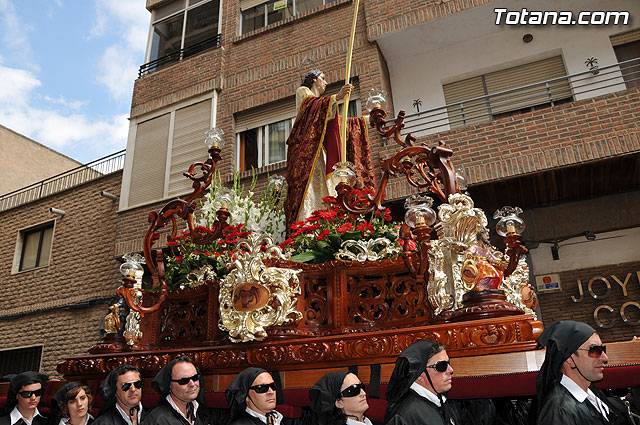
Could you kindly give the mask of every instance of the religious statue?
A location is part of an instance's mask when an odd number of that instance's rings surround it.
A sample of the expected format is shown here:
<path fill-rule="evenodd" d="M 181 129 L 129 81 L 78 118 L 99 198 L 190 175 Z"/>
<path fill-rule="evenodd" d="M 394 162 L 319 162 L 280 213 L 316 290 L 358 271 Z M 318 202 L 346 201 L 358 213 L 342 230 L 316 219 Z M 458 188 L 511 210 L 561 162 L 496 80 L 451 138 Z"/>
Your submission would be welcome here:
<path fill-rule="evenodd" d="M 507 264 L 502 257 L 502 255 L 491 246 L 489 238 L 489 232 L 486 228 L 477 233 L 476 238 L 476 243 L 470 246 L 465 252 L 465 256 L 461 271 L 464 289 L 468 291 L 501 290 L 504 274 L 504 270 Z"/>
<path fill-rule="evenodd" d="M 285 212 L 288 230 L 293 222 L 304 220 L 315 210 L 324 208 L 322 197 L 336 194 L 330 179 L 334 164 L 346 160 L 341 158 L 340 135 L 340 120 L 336 103 L 352 92 L 353 86 L 349 84 L 344 85 L 336 95 L 322 96 L 328 83 L 323 72 L 318 69 L 313 69 L 304 76 L 301 87 L 296 90 L 297 116 L 287 142 L 287 173 L 286 178 L 288 189 Z M 355 165 L 357 177 L 356 188 L 376 187 L 376 183 L 367 130 L 367 121 L 364 117 L 348 118 L 347 125 L 347 160 Z"/>
<path fill-rule="evenodd" d="M 121 323 L 119 313 L 119 309 L 120 309 L 117 302 L 109 306 L 109 313 L 105 316 L 104 320 L 105 324 L 105 328 L 104 329 L 106 334 L 119 334 L 121 329 Z"/>

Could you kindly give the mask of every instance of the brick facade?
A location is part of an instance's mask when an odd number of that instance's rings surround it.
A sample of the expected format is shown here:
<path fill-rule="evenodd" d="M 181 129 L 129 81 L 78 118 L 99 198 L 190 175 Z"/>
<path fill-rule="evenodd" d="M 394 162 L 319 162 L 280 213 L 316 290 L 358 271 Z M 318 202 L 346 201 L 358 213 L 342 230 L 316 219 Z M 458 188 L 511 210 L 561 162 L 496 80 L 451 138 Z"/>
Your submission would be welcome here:
<path fill-rule="evenodd" d="M 624 323 L 620 314 L 620 310 L 623 304 L 630 301 L 640 303 L 640 261 L 630 263 L 609 265 L 592 268 L 569 271 L 559 273 L 562 284 L 562 291 L 539 294 L 543 322 L 546 327 L 556 320 L 574 320 L 586 323 L 594 327 L 601 336 L 604 342 L 623 341 L 629 340 L 635 335 L 640 336 L 640 324 L 633 324 Z M 588 290 L 588 282 L 598 276 L 606 278 L 610 285 L 611 289 L 609 294 L 606 298 L 594 299 Z M 595 295 L 601 297 L 606 295 L 607 286 L 602 280 L 592 282 L 592 290 Z M 640 322 L 640 310 L 633 306 L 628 306 L 624 311 L 629 321 Z M 609 328 L 600 328 L 594 320 L 594 310 L 601 305 L 609 305 L 614 310 L 602 309 L 598 312 L 598 318 L 604 326 L 614 325 Z M 582 282 L 583 294 L 582 300 L 577 303 L 572 301 L 571 297 L 579 298 L 578 279 Z M 612 275 L 616 276 L 623 284 L 628 276 L 628 283 L 626 284 L 627 296 L 623 295 L 622 287 L 616 282 Z"/>
<path fill-rule="evenodd" d="M 105 302 L 114 296 L 120 281 L 119 264 L 113 253 L 117 220 L 117 203 L 99 195 L 100 191 L 119 193 L 123 172 L 117 172 L 107 176 L 43 199 L 1 213 L 0 245 L 4 247 L 6 254 L 0 257 L 0 276 L 3 296 L 0 300 L 0 338 L 3 349 L 31 345 L 44 344 L 42 370 L 46 373 L 55 374 L 55 366 L 63 356 L 85 353 L 87 349 L 99 339 L 102 319 L 107 312 Z M 20 230 L 55 219 L 50 265 L 12 274 L 13 256 Z M 64 210 L 66 214 L 62 217 L 49 212 L 50 207 Z"/>

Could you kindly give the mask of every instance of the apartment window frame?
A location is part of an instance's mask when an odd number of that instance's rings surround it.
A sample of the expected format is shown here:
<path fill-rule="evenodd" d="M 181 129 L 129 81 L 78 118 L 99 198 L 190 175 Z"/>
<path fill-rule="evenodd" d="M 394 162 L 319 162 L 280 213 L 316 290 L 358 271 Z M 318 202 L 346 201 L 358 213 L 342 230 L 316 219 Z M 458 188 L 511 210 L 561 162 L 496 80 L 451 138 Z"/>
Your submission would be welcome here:
<path fill-rule="evenodd" d="M 257 166 L 250 166 L 257 170 L 266 166 L 286 161 L 288 151 L 286 143 L 295 122 L 295 116 L 271 122 L 259 126 L 250 128 L 236 133 L 236 159 L 235 164 L 236 168 L 239 172 L 250 171 L 251 168 L 245 168 L 245 156 L 242 152 L 246 152 L 246 133 L 252 131 L 256 131 L 257 135 Z M 273 161 L 269 161 L 270 147 L 270 140 L 269 132 L 270 126 L 278 124 L 287 121 L 291 122 L 285 136 L 285 150 L 284 159 Z M 359 97 L 350 99 L 348 117 L 352 117 L 361 116 L 361 102 Z M 338 110 L 341 115 L 342 108 L 344 101 L 342 100 L 338 102 Z"/>
<path fill-rule="evenodd" d="M 46 220 L 48 221 L 21 229 L 18 232 L 14 258 L 12 274 L 31 271 L 49 266 L 51 262 L 55 231 L 55 224 L 56 220 Z M 36 254 L 33 266 L 29 266 L 25 268 L 24 264 L 26 251 L 28 244 L 28 240 L 30 235 L 38 235 Z M 45 233 L 50 229 L 49 241 L 45 241 Z M 42 251 L 47 243 L 46 251 Z"/>
<path fill-rule="evenodd" d="M 145 62 L 150 62 L 158 59 L 175 52 L 166 53 L 166 49 L 161 55 L 157 51 L 154 57 L 154 35 L 156 26 L 176 18 L 177 16 L 182 15 L 181 41 L 179 51 L 190 46 L 185 46 L 185 42 L 187 38 L 187 28 L 189 12 L 203 6 L 208 3 L 218 2 L 218 14 L 217 31 L 215 35 L 221 34 L 222 20 L 222 12 L 223 0 L 181 0 L 168 4 L 153 11 L 148 37 L 146 60 Z M 182 6 L 178 5 L 182 2 Z"/>
<path fill-rule="evenodd" d="M 217 108 L 218 95 L 216 90 L 176 103 L 155 111 L 143 117 L 133 119 L 130 125 L 130 132 L 128 138 L 127 151 L 131 153 L 127 155 L 123 172 L 123 181 L 121 195 L 120 211 L 138 208 L 147 205 L 173 198 L 170 176 L 171 172 L 171 167 L 175 160 L 173 149 L 175 133 L 176 116 L 177 112 L 203 102 L 210 102 L 209 127 L 202 131 L 202 149 L 193 159 L 190 164 L 207 158 L 206 146 L 204 145 L 205 131 L 216 126 Z M 152 196 L 147 199 L 141 199 L 131 196 L 132 185 L 136 184 L 133 180 L 133 175 L 141 170 L 140 165 L 133 166 L 140 159 L 136 157 L 136 146 L 139 139 L 139 125 L 167 116 L 169 122 L 167 130 L 166 139 L 156 142 L 161 144 L 165 156 L 162 167 L 163 176 L 161 181 L 162 189 L 158 186 L 154 186 L 154 191 L 163 192 L 156 196 Z M 184 193 L 191 192 L 191 188 Z M 145 156 L 142 152 L 141 158 Z M 188 170 L 184 168 L 183 172 Z"/>
<path fill-rule="evenodd" d="M 268 6 L 273 4 L 278 0 L 266 0 L 256 5 L 243 10 L 241 6 L 240 15 L 240 22 L 239 35 L 244 35 L 265 27 L 272 24 L 279 22 L 291 17 L 295 17 L 301 14 L 313 9 L 313 7 L 301 12 L 298 11 L 298 4 L 303 2 L 305 0 L 287 0 L 287 6 L 278 10 L 287 10 L 289 5 L 288 2 L 292 4 L 291 12 L 288 16 L 284 16 L 280 19 L 269 23 L 269 11 Z M 246 31 L 244 23 L 245 19 L 245 13 L 249 13 L 251 11 L 257 11 L 262 7 L 263 25 L 254 27 Z M 338 0 L 322 0 L 322 4 L 315 7 L 323 7 Z M 270 12 L 278 12 L 273 10 Z"/>
<path fill-rule="evenodd" d="M 35 344 L 37 345 L 18 347 L 13 347 L 4 349 L 0 349 L 0 377 L 11 373 L 20 373 L 31 370 L 39 371 L 42 365 L 44 346 L 43 344 Z M 37 361 L 30 364 L 28 362 L 20 363 L 25 366 L 16 368 L 15 364 L 11 364 L 7 363 L 11 360 L 12 353 L 14 357 L 23 359 L 28 356 L 30 360 L 35 360 L 36 357 L 40 357 Z M 33 350 L 25 355 L 25 350 L 29 350 Z"/>

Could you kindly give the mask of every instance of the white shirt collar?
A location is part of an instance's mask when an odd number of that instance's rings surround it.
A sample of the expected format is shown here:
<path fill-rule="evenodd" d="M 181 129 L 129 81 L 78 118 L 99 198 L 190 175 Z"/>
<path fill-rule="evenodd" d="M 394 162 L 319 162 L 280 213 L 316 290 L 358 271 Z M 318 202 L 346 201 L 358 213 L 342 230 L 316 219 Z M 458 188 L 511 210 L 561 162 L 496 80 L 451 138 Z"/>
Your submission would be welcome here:
<path fill-rule="evenodd" d="M 32 422 L 35 417 L 39 415 L 42 416 L 36 407 L 32 420 L 28 420 L 19 412 L 17 404 L 10 413 L 11 425 L 13 425 L 21 419 L 28 425 L 31 425 Z"/>
<path fill-rule="evenodd" d="M 581 403 L 585 402 L 585 399 L 589 399 L 590 402 L 606 419 L 609 412 L 608 406 L 603 402 L 588 388 L 586 392 L 576 383 L 572 379 L 567 376 L 563 374 L 561 379 L 560 384 L 566 388 L 575 399 Z"/>
<path fill-rule="evenodd" d="M 65 425 L 69 423 L 70 419 L 71 418 L 61 418 L 59 424 L 60 425 Z M 92 415 L 90 414 L 88 414 L 85 422 L 84 425 L 86 425 L 90 419 L 92 420 L 94 419 Z"/>
<path fill-rule="evenodd" d="M 267 417 L 253 410 L 247 406 L 245 410 L 250 415 L 255 417 L 259 419 L 264 423 L 267 424 Z M 276 414 L 275 423 L 275 425 L 279 425 L 283 418 L 283 415 L 279 412 L 275 410 L 271 411 Z"/>
<path fill-rule="evenodd" d="M 128 425 L 134 425 L 130 418 L 127 411 L 126 413 L 116 401 L 116 408 L 117 410 L 123 418 Z M 139 406 L 138 413 L 138 419 L 137 423 L 140 424 L 141 422 L 142 411 L 143 407 L 140 401 L 138 405 Z"/>
<path fill-rule="evenodd" d="M 189 421 L 177 405 L 172 398 L 170 394 L 168 394 L 166 398 L 170 405 L 182 416 L 189 422 Z M 194 415 L 197 415 L 198 405 L 198 403 L 195 399 L 191 402 L 193 403 L 194 411 Z"/>
<path fill-rule="evenodd" d="M 366 417 L 364 417 L 364 421 L 362 422 L 360 422 L 356 420 L 351 418 L 347 418 L 347 425 L 363 425 L 361 424 L 368 425 L 372 425 L 372 422 Z"/>
<path fill-rule="evenodd" d="M 441 404 L 437 395 L 427 389 L 418 383 L 415 382 L 411 384 L 410 389 L 414 390 L 417 394 L 430 401 L 440 408 Z M 446 397 L 442 394 L 442 402 L 446 401 Z"/>

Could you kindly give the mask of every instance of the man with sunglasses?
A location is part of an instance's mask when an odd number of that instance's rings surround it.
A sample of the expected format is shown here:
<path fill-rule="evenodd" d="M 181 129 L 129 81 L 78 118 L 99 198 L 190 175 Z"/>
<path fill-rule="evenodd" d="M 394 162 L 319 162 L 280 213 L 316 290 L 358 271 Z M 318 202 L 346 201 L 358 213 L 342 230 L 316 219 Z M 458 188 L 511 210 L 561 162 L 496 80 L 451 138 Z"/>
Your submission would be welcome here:
<path fill-rule="evenodd" d="M 141 401 L 142 397 L 142 388 L 143 384 L 139 370 L 135 366 L 127 364 L 123 364 L 111 371 L 100 386 L 99 390 L 105 402 L 105 403 L 92 425 L 140 425 L 146 413 L 143 409 Z"/>
<path fill-rule="evenodd" d="M 230 407 L 230 420 L 229 425 L 282 425 L 295 423 L 293 419 L 284 418 L 282 414 L 275 410 L 277 401 L 276 390 L 276 385 L 271 374 L 264 369 L 253 367 L 249 367 L 238 374 L 226 390 L 225 395 Z"/>
<path fill-rule="evenodd" d="M 547 425 L 561 424 L 590 425 L 594 424 L 602 425 L 619 423 L 620 417 L 603 393 L 596 389 L 593 383 L 602 380 L 604 376 L 604 367 L 608 362 L 606 349 L 597 333 L 591 326 L 576 321 L 557 321 L 547 327 L 538 339 L 539 344 L 546 347 L 545 359 L 539 371 L 536 383 L 537 391 L 537 423 Z"/>
<path fill-rule="evenodd" d="M 204 381 L 198 368 L 188 356 L 179 356 L 161 369 L 152 382 L 153 388 L 163 396 L 155 407 L 151 410 L 143 421 L 143 425 L 205 425 L 209 423 L 209 417 L 204 396 Z"/>
<path fill-rule="evenodd" d="M 38 411 L 37 407 L 40 401 L 48 377 L 37 372 L 29 371 L 18 374 L 11 379 L 9 389 L 7 395 L 7 402 L 4 416 L 0 417 L 0 425 L 43 425 L 47 424 L 47 419 Z"/>
<path fill-rule="evenodd" d="M 451 389 L 453 370 L 444 346 L 438 342 L 424 340 L 415 342 L 402 352 L 397 360 L 388 385 L 386 396 L 388 403 L 384 423 L 388 425 L 450 425 L 461 424 L 456 408 L 447 402 L 446 393 Z"/>

